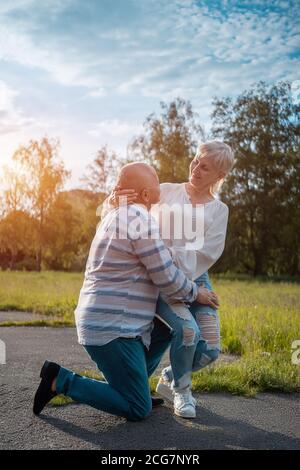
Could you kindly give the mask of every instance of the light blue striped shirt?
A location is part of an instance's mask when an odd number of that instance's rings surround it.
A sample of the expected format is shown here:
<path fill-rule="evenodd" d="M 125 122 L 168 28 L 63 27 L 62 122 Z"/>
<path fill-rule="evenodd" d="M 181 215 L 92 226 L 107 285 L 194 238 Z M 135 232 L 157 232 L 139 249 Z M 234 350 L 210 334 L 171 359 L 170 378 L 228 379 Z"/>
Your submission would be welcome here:
<path fill-rule="evenodd" d="M 174 265 L 169 251 L 160 238 L 158 225 L 143 205 L 133 204 L 128 206 L 122 206 L 108 213 L 99 226 L 92 242 L 86 267 L 84 280 L 75 314 L 79 343 L 85 345 L 103 345 L 119 337 L 141 337 L 144 344 L 149 347 L 157 299 L 160 292 L 166 299 L 191 302 L 196 298 L 198 286 L 191 281 Z"/>

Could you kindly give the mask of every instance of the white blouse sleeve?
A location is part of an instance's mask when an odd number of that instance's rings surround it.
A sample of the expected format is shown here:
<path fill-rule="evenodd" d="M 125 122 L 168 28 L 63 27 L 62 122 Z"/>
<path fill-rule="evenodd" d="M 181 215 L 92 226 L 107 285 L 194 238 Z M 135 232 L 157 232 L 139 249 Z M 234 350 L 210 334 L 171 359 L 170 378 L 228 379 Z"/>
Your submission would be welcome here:
<path fill-rule="evenodd" d="M 224 204 L 220 204 L 211 224 L 204 235 L 204 242 L 202 248 L 198 250 L 187 250 L 183 247 L 171 247 L 172 257 L 176 265 L 185 273 L 187 277 L 194 280 L 207 271 L 219 258 L 223 252 L 225 244 L 226 233 L 228 220 L 228 207 Z"/>

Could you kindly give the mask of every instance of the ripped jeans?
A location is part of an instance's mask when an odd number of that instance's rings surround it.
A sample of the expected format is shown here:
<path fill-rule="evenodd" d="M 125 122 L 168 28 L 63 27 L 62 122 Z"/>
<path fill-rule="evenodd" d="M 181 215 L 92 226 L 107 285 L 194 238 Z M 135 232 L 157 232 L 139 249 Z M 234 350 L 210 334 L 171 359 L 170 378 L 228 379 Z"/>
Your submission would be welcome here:
<path fill-rule="evenodd" d="M 191 376 L 192 372 L 202 369 L 217 359 L 220 353 L 220 326 L 219 317 L 217 311 L 208 305 L 200 304 L 196 301 L 191 304 L 178 303 L 172 304 L 167 304 L 160 296 L 157 303 L 156 316 L 172 330 L 172 337 L 170 351 L 170 361 L 171 365 L 162 370 L 162 377 L 169 381 L 172 381 L 172 388 L 176 391 L 181 390 L 191 385 Z M 204 284 L 207 289 L 212 290 L 208 274 L 207 272 L 195 280 L 196 285 Z"/>

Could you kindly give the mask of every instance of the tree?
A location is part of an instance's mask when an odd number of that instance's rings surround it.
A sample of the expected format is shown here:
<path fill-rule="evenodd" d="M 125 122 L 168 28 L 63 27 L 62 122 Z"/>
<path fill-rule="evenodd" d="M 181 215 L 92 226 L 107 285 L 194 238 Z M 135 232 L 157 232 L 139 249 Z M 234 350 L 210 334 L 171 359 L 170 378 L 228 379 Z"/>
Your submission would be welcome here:
<path fill-rule="evenodd" d="M 198 139 L 204 139 L 204 131 L 200 124 L 197 122 L 198 116 L 192 109 L 191 104 L 180 97 L 168 104 L 161 101 L 161 114 L 159 118 L 154 114 L 149 115 L 146 119 L 144 126 L 145 133 L 134 139 L 128 148 L 128 161 L 134 161 L 143 160 L 153 165 L 157 170 L 161 182 L 182 182 L 187 178 L 188 174 L 189 165 L 196 151 Z"/>
<path fill-rule="evenodd" d="M 227 250 L 228 256 L 223 258 L 223 263 L 232 269 L 251 271 L 255 274 L 277 274 L 284 271 L 295 274 L 299 269 L 299 239 L 300 227 L 299 208 L 300 174 L 300 107 L 292 101 L 289 82 L 282 82 L 269 87 L 264 83 L 260 82 L 236 98 L 214 99 L 212 135 L 223 139 L 233 147 L 236 157 L 235 168 L 226 180 L 222 188 L 221 197 L 228 205 L 230 210 Z"/>
<path fill-rule="evenodd" d="M 3 174 L 2 183 L 4 186 L 2 200 L 2 209 L 3 213 L 8 213 L 12 211 L 24 210 L 26 205 L 26 200 L 27 200 L 25 192 L 25 180 L 24 176 L 19 169 L 14 168 L 10 168 L 7 166 L 3 166 Z"/>
<path fill-rule="evenodd" d="M 46 216 L 45 225 L 47 228 L 44 239 L 44 259 L 48 268 L 56 270 L 62 269 L 69 270 L 76 256 L 82 234 L 82 224 L 83 222 L 76 211 L 72 207 L 68 200 L 67 193 L 61 191 L 48 212 Z"/>
<path fill-rule="evenodd" d="M 70 174 L 65 168 L 63 162 L 58 158 L 59 141 L 55 140 L 51 140 L 45 137 L 39 141 L 31 140 L 27 146 L 21 146 L 15 153 L 13 158 L 23 169 L 25 179 L 24 187 L 29 203 L 29 213 L 37 221 L 36 254 L 36 268 L 40 272 L 42 259 L 45 234 L 45 218 L 47 213 L 54 203 L 59 192 L 62 188 L 65 180 Z"/>
<path fill-rule="evenodd" d="M 118 171 L 122 165 L 121 159 L 113 150 L 109 150 L 107 146 L 103 146 L 98 151 L 96 156 L 93 162 L 87 166 L 87 172 L 81 180 L 82 180 L 86 189 L 90 190 L 95 193 L 103 192 L 108 193 L 112 187 L 116 179 Z"/>
<path fill-rule="evenodd" d="M 5 198 L 3 192 L 0 192 L 0 222 L 3 217 L 4 217 L 5 213 Z M 1 181 L 0 183 L 1 185 Z"/>
<path fill-rule="evenodd" d="M 8 267 L 14 270 L 17 259 L 20 255 L 22 260 L 23 259 L 31 254 L 33 248 L 34 226 L 34 222 L 30 216 L 26 212 L 18 210 L 13 210 L 6 215 L 6 216 L 0 223 L 0 253 L 6 253 L 9 261 Z"/>
<path fill-rule="evenodd" d="M 84 268 L 91 242 L 95 234 L 99 218 L 97 215 L 97 208 L 104 198 L 104 194 L 95 193 L 85 190 L 77 189 L 75 190 L 65 191 L 61 192 L 50 210 L 47 214 L 46 224 L 45 249 L 44 259 L 49 269 L 80 270 Z"/>
<path fill-rule="evenodd" d="M 26 211 L 26 206 L 27 198 L 25 192 L 25 183 L 24 176 L 20 168 L 10 168 L 6 166 L 3 169 L 3 177 L 1 183 L 3 187 L 3 193 L 1 197 L 0 244 L 0 252 L 4 258 L 8 259 L 8 268 L 14 269 L 16 261 L 21 258 L 22 259 L 26 256 L 30 255 L 32 249 L 35 236 L 34 226 L 34 222 L 30 216 Z"/>

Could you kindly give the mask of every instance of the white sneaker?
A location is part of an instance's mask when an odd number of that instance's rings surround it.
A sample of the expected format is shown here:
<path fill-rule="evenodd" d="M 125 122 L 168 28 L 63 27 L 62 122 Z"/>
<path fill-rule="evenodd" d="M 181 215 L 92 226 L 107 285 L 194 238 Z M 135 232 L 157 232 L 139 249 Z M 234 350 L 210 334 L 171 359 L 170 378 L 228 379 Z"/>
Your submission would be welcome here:
<path fill-rule="evenodd" d="M 156 393 L 167 400 L 173 403 L 174 401 L 174 395 L 175 393 L 171 387 L 171 382 L 166 380 L 162 377 L 161 376 L 156 387 Z M 191 394 L 194 405 L 196 408 L 197 403 L 196 399 Z"/>
<path fill-rule="evenodd" d="M 171 382 L 167 381 L 162 376 L 159 380 L 159 381 L 156 388 L 156 393 L 167 400 L 173 403 L 174 399 L 174 393 L 171 387 Z"/>
<path fill-rule="evenodd" d="M 185 418 L 195 418 L 196 416 L 196 401 L 194 397 L 193 397 L 190 389 L 186 390 L 188 391 L 182 392 L 175 392 L 174 395 L 174 411 L 175 415 Z"/>

